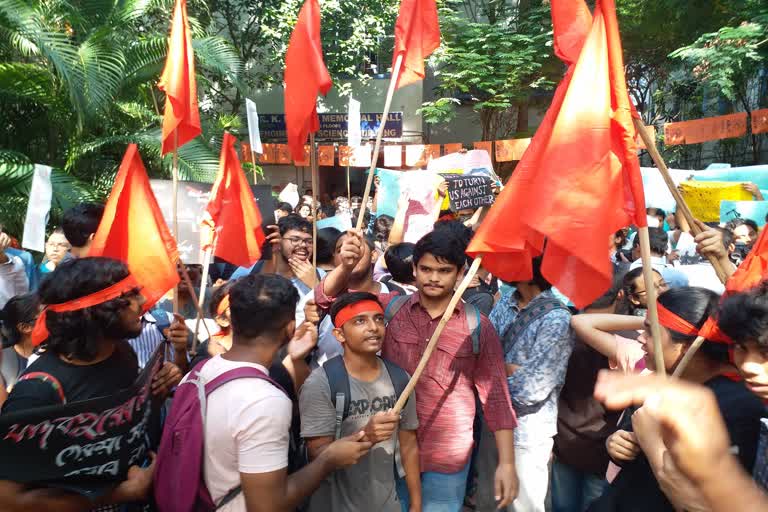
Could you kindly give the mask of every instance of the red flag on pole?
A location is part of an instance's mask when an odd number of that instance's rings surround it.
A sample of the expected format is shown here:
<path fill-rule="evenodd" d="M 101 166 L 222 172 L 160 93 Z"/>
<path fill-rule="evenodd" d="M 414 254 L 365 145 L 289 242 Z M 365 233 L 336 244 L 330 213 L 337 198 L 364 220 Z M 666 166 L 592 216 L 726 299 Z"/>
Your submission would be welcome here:
<path fill-rule="evenodd" d="M 396 85 L 396 89 L 424 79 L 425 75 L 424 66 L 424 59 L 440 46 L 440 32 L 437 8 L 435 0 L 402 0 L 395 28 L 395 41 L 393 59 L 393 71 L 399 54 L 403 56 L 403 61 Z"/>
<path fill-rule="evenodd" d="M 89 251 L 89 256 L 99 256 L 108 257 L 125 262 L 142 288 L 142 294 L 147 300 L 144 309 L 148 309 L 179 282 L 176 264 L 179 259 L 176 242 L 169 231 L 155 197 L 136 145 L 130 143 L 121 164 L 112 191 L 106 204 L 103 216 Z"/>
<path fill-rule="evenodd" d="M 190 33 L 187 19 L 186 0 L 176 0 L 173 17 L 166 63 L 157 88 L 167 93 L 163 121 L 161 155 L 165 154 L 193 139 L 202 133 L 197 100 L 194 58 Z"/>
<path fill-rule="evenodd" d="M 222 144 L 219 173 L 211 191 L 211 196 L 206 210 L 209 215 L 208 226 L 213 232 L 214 255 L 232 264 L 247 268 L 261 258 L 261 247 L 265 239 L 262 229 L 262 219 L 251 189 L 239 161 L 235 147 L 235 139 L 230 133 L 225 132 Z"/>
<path fill-rule="evenodd" d="M 542 269 L 543 275 L 579 308 L 588 305 L 608 288 L 612 280 L 612 266 L 608 257 L 609 237 L 619 228 L 632 224 L 646 226 L 645 203 L 635 144 L 630 101 L 627 92 L 615 8 L 612 0 L 599 0 L 591 27 L 584 41 L 577 61 L 571 66 L 556 92 L 547 114 L 507 185 L 478 231 L 467 251 L 471 256 L 484 255 L 483 265 L 494 274 L 508 281 L 526 280 L 531 278 L 530 258 L 544 253 Z M 569 19 L 579 20 L 583 2 L 570 1 L 572 12 Z M 573 31 L 569 50 L 563 50 L 568 57 L 578 45 L 577 33 Z"/>
<path fill-rule="evenodd" d="M 308 135 L 317 131 L 319 127 L 316 104 L 318 93 L 326 95 L 330 89 L 332 84 L 330 76 L 324 63 L 320 34 L 320 8 L 318 0 L 306 0 L 299 14 L 298 20 L 292 33 L 286 55 L 286 65 L 284 75 L 285 89 L 284 104 L 288 144 L 294 161 L 303 161 L 304 149 Z"/>

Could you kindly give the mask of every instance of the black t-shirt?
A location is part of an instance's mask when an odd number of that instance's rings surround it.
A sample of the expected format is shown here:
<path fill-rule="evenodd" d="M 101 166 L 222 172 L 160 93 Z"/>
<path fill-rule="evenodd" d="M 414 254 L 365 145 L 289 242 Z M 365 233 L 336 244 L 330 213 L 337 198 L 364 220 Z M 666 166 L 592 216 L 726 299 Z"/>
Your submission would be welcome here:
<path fill-rule="evenodd" d="M 76 402 L 110 395 L 129 387 L 134 383 L 138 375 L 138 366 L 136 354 L 126 341 L 121 341 L 116 344 L 114 352 L 107 359 L 92 365 L 75 365 L 65 362 L 57 355 L 50 352 L 45 352 L 27 368 L 24 374 L 35 372 L 43 372 L 57 378 L 67 403 Z M 58 405 L 62 403 L 56 387 L 51 382 L 38 379 L 20 380 L 13 389 L 3 407 L 2 412 L 6 413 L 52 405 Z"/>
<path fill-rule="evenodd" d="M 735 382 L 722 375 L 703 384 L 714 392 L 731 440 L 731 445 L 739 447 L 737 456 L 746 472 L 751 473 L 755 460 L 760 427 L 760 419 L 765 413 L 764 404 L 740 382 Z M 609 510 L 616 512 L 643 512 L 647 511 L 662 512 L 673 512 L 674 508 L 660 489 L 646 457 L 641 452 L 636 459 L 625 464 L 611 487 L 604 496 L 590 507 L 589 512 Z M 622 418 L 619 428 L 632 432 L 631 417 L 632 410 Z"/>

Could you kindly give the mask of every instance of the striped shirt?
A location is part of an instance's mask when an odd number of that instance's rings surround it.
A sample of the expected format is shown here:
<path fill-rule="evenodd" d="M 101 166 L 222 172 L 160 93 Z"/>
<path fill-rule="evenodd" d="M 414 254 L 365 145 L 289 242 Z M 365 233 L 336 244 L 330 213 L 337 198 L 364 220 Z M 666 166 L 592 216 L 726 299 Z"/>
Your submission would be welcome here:
<path fill-rule="evenodd" d="M 157 325 L 158 321 L 151 312 L 146 312 L 142 318 L 142 330 L 139 336 L 128 340 L 128 342 L 135 352 L 138 360 L 139 369 L 142 370 L 157 348 L 165 339 Z M 158 309 L 153 309 L 154 314 L 164 314 L 168 315 L 167 323 L 173 322 L 173 316 Z M 173 361 L 173 352 L 171 349 L 171 361 Z"/>
<path fill-rule="evenodd" d="M 419 423 L 417 433 L 421 472 L 457 473 L 468 463 L 473 447 L 473 426 L 475 415 L 475 390 L 482 404 L 484 416 L 491 431 L 515 429 L 517 422 L 507 386 L 502 347 L 494 328 L 485 316 L 481 316 L 480 353 L 475 356 L 463 304 L 459 303 L 441 336 L 440 340 L 416 386 L 416 406 Z M 388 324 L 381 356 L 413 374 L 427 345 L 441 318 L 433 319 L 419 301 L 420 295 L 415 292 Z M 328 309 L 334 299 L 324 295 L 322 282 L 315 288 L 315 300 L 320 309 Z M 398 294 L 378 294 L 379 299 L 385 307 Z"/>

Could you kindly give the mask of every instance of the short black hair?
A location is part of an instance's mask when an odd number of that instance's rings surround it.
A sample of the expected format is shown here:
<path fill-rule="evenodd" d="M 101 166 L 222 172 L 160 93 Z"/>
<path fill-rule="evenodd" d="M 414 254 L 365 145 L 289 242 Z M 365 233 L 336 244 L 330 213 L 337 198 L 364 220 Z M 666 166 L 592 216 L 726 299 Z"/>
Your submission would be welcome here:
<path fill-rule="evenodd" d="M 121 313 L 130 304 L 127 297 L 131 294 L 140 292 L 138 288 L 110 301 L 76 311 L 58 313 L 51 311 L 46 312 L 46 325 L 50 335 L 45 343 L 46 350 L 56 354 L 86 361 L 92 360 L 98 355 L 100 340 L 106 337 L 124 337 Z M 122 262 L 108 258 L 98 257 L 88 257 L 63 261 L 40 285 L 38 293 L 41 304 L 60 304 L 100 291 L 128 277 L 129 273 L 127 266 Z"/>
<path fill-rule="evenodd" d="M 324 205 L 319 208 L 319 210 L 327 217 L 332 217 L 336 215 L 336 211 L 334 206 L 328 205 Z"/>
<path fill-rule="evenodd" d="M 541 269 L 543 260 L 543 256 L 537 256 L 532 259 L 532 277 L 531 282 L 535 285 L 542 291 L 550 290 L 552 288 L 552 284 L 543 276 Z"/>
<path fill-rule="evenodd" d="M 449 234 L 461 242 L 465 251 L 468 246 L 473 235 L 472 229 L 464 225 L 462 221 L 455 219 L 443 220 L 435 222 L 433 229 L 437 232 Z"/>
<path fill-rule="evenodd" d="M 716 313 L 719 297 L 715 292 L 704 288 L 696 287 L 680 287 L 671 289 L 659 295 L 658 302 L 671 312 L 698 328 L 702 326 L 708 318 Z M 697 335 L 687 335 L 668 328 L 672 339 L 677 342 L 692 342 L 696 339 Z"/>
<path fill-rule="evenodd" d="M 275 209 L 284 211 L 289 214 L 293 213 L 293 208 L 290 204 L 290 203 L 285 202 L 282 202 L 278 203 Z"/>
<path fill-rule="evenodd" d="M 729 252 L 730 250 L 730 245 L 734 243 L 734 235 L 732 230 L 718 226 L 713 229 L 717 230 L 721 235 L 722 243 L 726 251 Z"/>
<path fill-rule="evenodd" d="M 663 209 L 654 207 L 648 207 L 646 210 L 646 214 L 655 217 L 660 217 L 665 220 L 667 216 L 666 212 Z"/>
<path fill-rule="evenodd" d="M 370 224 L 371 214 L 370 212 L 366 207 L 363 219 L 363 226 L 366 227 Z M 360 214 L 360 207 L 353 209 L 352 214 L 352 218 L 354 224 L 358 218 Z"/>
<path fill-rule="evenodd" d="M 28 294 L 18 295 L 13 297 L 8 301 L 0 312 L 0 334 L 2 338 L 2 346 L 7 347 L 15 345 L 21 341 L 22 337 L 18 329 L 19 324 L 33 325 L 35 322 L 39 313 L 39 300 L 36 293 L 26 293 Z"/>
<path fill-rule="evenodd" d="M 332 264 L 333 262 L 336 245 L 338 240 L 341 236 L 342 232 L 336 228 L 330 227 L 318 229 L 317 232 L 317 247 L 314 249 L 317 256 L 317 263 L 322 264 Z"/>
<path fill-rule="evenodd" d="M 230 313 L 232 328 L 235 338 L 254 338 L 263 334 L 277 333 L 295 318 L 295 311 L 299 298 L 298 292 L 289 279 L 275 274 L 258 274 L 243 277 L 237 280 L 229 290 L 230 302 Z"/>
<path fill-rule="evenodd" d="M 666 255 L 669 244 L 669 239 L 667 233 L 661 228 L 648 227 L 651 254 Z M 636 233 L 633 242 L 633 249 L 639 247 L 640 243 L 640 234 Z"/>
<path fill-rule="evenodd" d="M 392 245 L 387 249 L 384 255 L 384 259 L 388 270 L 395 281 L 405 284 L 413 283 L 415 279 L 413 273 L 413 257 L 415 246 L 413 243 L 403 242 L 403 243 Z"/>
<path fill-rule="evenodd" d="M 447 233 L 432 231 L 421 238 L 416 244 L 414 249 L 413 258 L 414 264 L 418 265 L 419 261 L 427 254 L 430 254 L 436 258 L 456 266 L 460 271 L 466 263 L 465 247 L 462 241 Z"/>
<path fill-rule="evenodd" d="M 306 233 L 312 233 L 312 223 L 296 214 L 290 214 L 281 218 L 278 222 L 278 228 L 281 236 L 284 236 L 287 232 L 292 230 L 305 232 Z"/>
<path fill-rule="evenodd" d="M 335 325 L 336 317 L 342 309 L 350 305 L 369 300 L 381 304 L 377 296 L 368 292 L 349 292 L 341 295 L 337 298 L 335 300 L 331 306 L 330 311 L 331 322 Z"/>
<path fill-rule="evenodd" d="M 746 218 L 737 218 L 730 221 L 726 224 L 726 228 L 731 231 L 733 231 L 738 227 L 742 225 L 746 225 L 752 228 L 755 232 L 759 232 L 759 228 L 757 224 L 754 220 Z"/>
<path fill-rule="evenodd" d="M 605 293 L 599 297 L 584 309 L 605 309 L 615 304 L 618 297 L 618 295 L 622 288 L 624 275 L 627 273 L 620 269 L 615 269 L 611 285 Z"/>
<path fill-rule="evenodd" d="M 84 247 L 88 242 L 89 237 L 97 231 L 104 212 L 104 205 L 97 203 L 80 203 L 64 212 L 62 226 L 65 235 L 70 244 L 75 247 Z"/>
<path fill-rule="evenodd" d="M 388 241 L 391 230 L 394 223 L 394 218 L 391 216 L 383 214 L 378 216 L 374 222 L 373 231 L 375 241 L 382 243 L 387 243 Z"/>
<path fill-rule="evenodd" d="M 723 332 L 733 339 L 734 343 L 742 345 L 753 339 L 762 347 L 768 347 L 768 281 L 764 281 L 761 285 L 752 290 L 731 295 L 724 299 L 719 309 L 717 320 L 720 328 Z"/>

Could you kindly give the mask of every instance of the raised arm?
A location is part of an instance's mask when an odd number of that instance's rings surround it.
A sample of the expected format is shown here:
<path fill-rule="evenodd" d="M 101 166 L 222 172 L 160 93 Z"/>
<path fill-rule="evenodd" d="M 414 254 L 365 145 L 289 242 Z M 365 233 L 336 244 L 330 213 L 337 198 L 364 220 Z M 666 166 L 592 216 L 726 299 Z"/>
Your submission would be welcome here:
<path fill-rule="evenodd" d="M 363 256 L 363 244 L 362 233 L 358 230 L 350 230 L 344 235 L 344 239 L 340 248 L 340 254 L 341 264 L 328 273 L 322 281 L 320 285 L 325 296 L 330 297 L 335 297 L 347 290 L 349 278 L 353 270 Z M 319 303 L 316 296 L 316 302 Z"/>
<path fill-rule="evenodd" d="M 614 332 L 625 330 L 638 330 L 643 328 L 644 318 L 627 315 L 605 314 L 582 314 L 571 317 L 571 325 L 577 338 L 597 351 L 612 360 L 617 359 L 617 344 Z"/>

